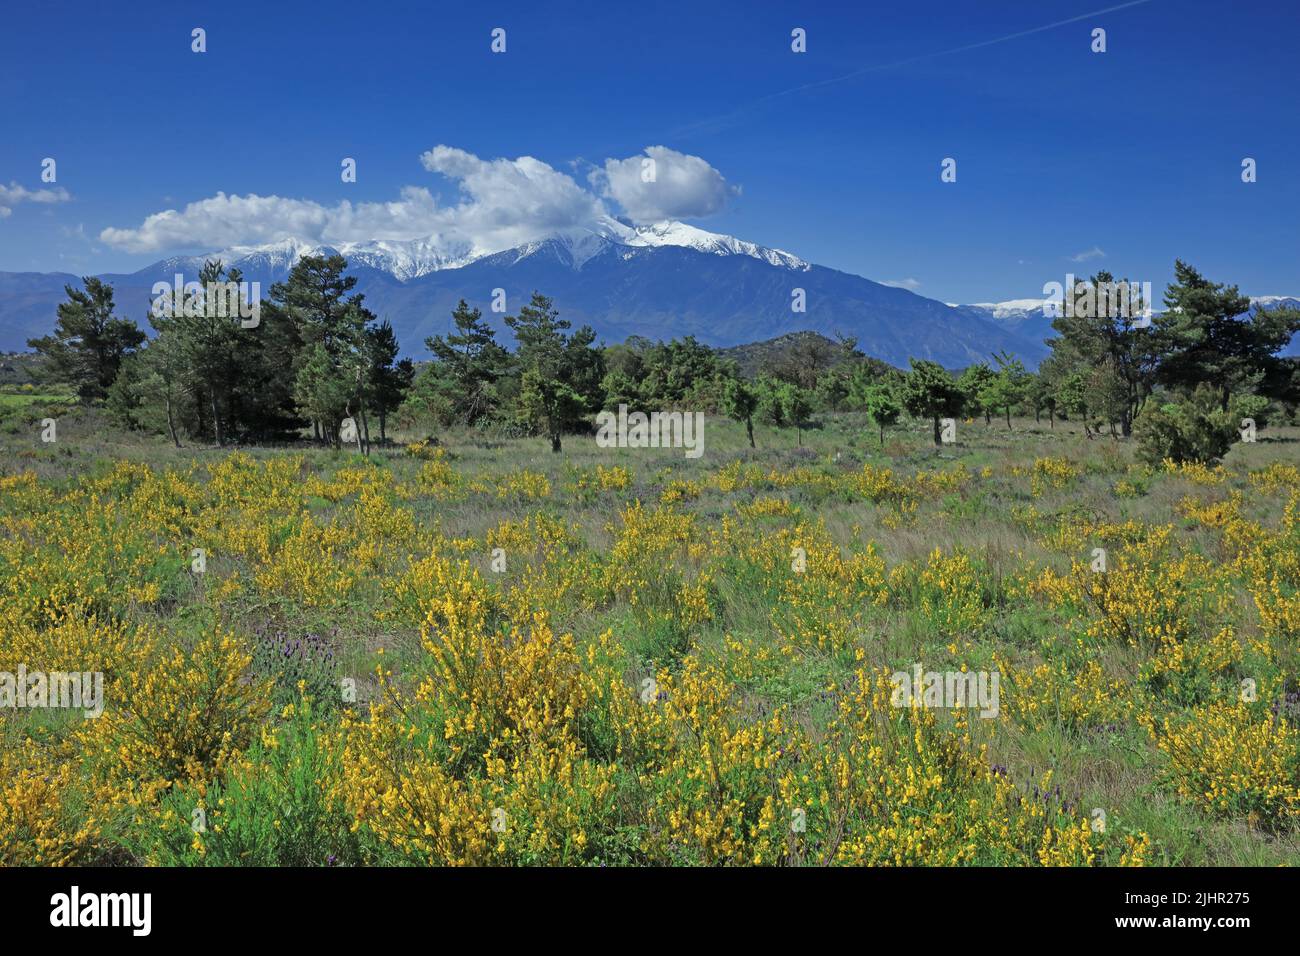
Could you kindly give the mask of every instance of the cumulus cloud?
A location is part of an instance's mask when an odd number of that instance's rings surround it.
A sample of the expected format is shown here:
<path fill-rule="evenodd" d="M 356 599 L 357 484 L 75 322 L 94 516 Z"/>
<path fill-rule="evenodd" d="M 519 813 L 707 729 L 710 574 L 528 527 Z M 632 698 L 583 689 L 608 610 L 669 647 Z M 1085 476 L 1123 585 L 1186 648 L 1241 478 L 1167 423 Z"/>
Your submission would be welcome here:
<path fill-rule="evenodd" d="M 438 146 L 420 156 L 424 168 L 459 182 L 464 199 L 459 205 L 446 210 L 449 221 L 460 234 L 485 248 L 508 248 L 552 232 L 581 224 L 607 213 L 598 197 L 585 190 L 569 176 L 534 158 L 483 160 L 463 150 L 445 146 Z"/>
<path fill-rule="evenodd" d="M 645 149 L 644 154 L 620 160 L 607 158 L 603 168 L 592 171 L 588 179 L 600 195 L 617 203 L 634 222 L 651 222 L 660 220 L 704 217 L 720 211 L 731 197 L 739 193 L 739 189 L 728 184 L 721 173 L 700 157 L 687 155 L 663 146 L 652 146 Z"/>
<path fill-rule="evenodd" d="M 1068 257 L 1070 261 L 1080 263 L 1095 259 L 1104 258 L 1106 254 L 1099 246 L 1095 246 L 1090 249 L 1080 252 Z"/>
<path fill-rule="evenodd" d="M 113 247 L 136 253 L 191 247 L 207 249 L 272 242 L 287 238 L 330 244 L 382 239 L 397 240 L 432 237 L 445 244 L 463 246 L 485 253 L 498 251 L 609 215 L 606 199 L 613 201 L 635 222 L 698 217 L 718 211 L 736 191 L 706 161 L 662 147 L 649 147 L 642 156 L 608 161 L 590 177 L 593 189 L 585 188 L 570 176 L 531 156 L 485 160 L 459 148 L 439 144 L 421 155 L 422 167 L 457 184 L 459 196 L 455 204 L 442 204 L 425 186 L 406 186 L 393 201 L 327 205 L 306 199 L 218 193 L 214 196 L 147 216 L 137 228 L 104 228 L 99 239 Z M 643 182 L 641 172 L 643 159 L 655 160 L 654 182 Z"/>
<path fill-rule="evenodd" d="M 9 187 L 0 182 L 0 219 L 10 216 L 15 205 L 25 202 L 44 204 L 64 202 L 71 199 L 70 195 L 64 188 L 29 190 L 15 182 L 11 182 Z"/>
<path fill-rule="evenodd" d="M 147 252 L 170 248 L 197 245 L 211 247 L 271 241 L 289 237 L 319 240 L 331 217 L 331 212 L 315 202 L 270 196 L 231 196 L 219 191 L 216 196 L 188 204 L 181 210 L 170 209 L 148 216 L 137 229 L 105 228 L 99 238 L 108 245 L 131 252 Z"/>

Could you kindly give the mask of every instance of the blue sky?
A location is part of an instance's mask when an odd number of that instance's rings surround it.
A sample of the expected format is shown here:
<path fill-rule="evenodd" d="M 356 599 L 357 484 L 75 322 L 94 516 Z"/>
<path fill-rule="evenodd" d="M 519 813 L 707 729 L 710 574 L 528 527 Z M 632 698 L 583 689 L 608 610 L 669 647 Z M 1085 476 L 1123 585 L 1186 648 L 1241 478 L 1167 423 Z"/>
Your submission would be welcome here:
<path fill-rule="evenodd" d="M 599 184 L 607 160 L 633 160 L 655 145 L 701 161 L 674 210 L 706 212 L 690 222 L 946 301 L 971 302 L 1039 295 L 1045 282 L 1101 268 L 1163 288 L 1177 255 L 1252 294 L 1300 294 L 1300 124 L 1296 123 L 1294 61 L 1300 34 L 1300 5 L 1287 1 L 1152 0 L 1105 13 L 1106 0 L 976 0 L 902 4 L 664 3 L 320 3 L 11 4 L 0 39 L 0 251 L 0 271 L 130 272 L 171 253 L 260 240 L 289 227 L 340 229 L 339 202 L 351 203 L 347 229 L 395 229 L 464 203 L 455 228 L 496 239 L 538 226 L 510 218 L 564 216 L 587 200 L 626 214 L 618 189 Z M 168 229 L 148 217 L 219 195 L 267 197 L 264 210 L 243 206 L 231 222 L 219 204 Z M 545 163 L 541 197 L 512 190 L 524 155 Z M 340 182 L 341 158 L 357 159 L 357 183 Z M 806 28 L 808 53 L 790 52 L 792 28 Z M 57 159 L 57 184 L 41 183 L 42 158 Z M 1107 53 L 1090 52 L 1092 28 L 1107 29 Z M 1258 182 L 1241 183 L 1242 158 L 1258 161 Z M 493 27 L 506 28 L 506 54 L 489 51 Z M 957 183 L 939 181 L 943 158 L 957 159 Z M 207 53 L 190 52 L 193 27 L 207 30 Z"/>

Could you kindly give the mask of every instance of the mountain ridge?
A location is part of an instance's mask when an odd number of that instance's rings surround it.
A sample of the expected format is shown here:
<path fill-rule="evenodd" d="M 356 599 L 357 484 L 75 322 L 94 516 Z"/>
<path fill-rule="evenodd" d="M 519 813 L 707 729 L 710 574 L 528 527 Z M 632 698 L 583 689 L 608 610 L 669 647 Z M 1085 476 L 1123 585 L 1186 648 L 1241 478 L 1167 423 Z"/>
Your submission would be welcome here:
<path fill-rule="evenodd" d="M 1024 298 L 995 302 L 952 305 L 965 314 L 989 320 L 1023 337 L 1045 339 L 1057 335 L 1051 324 L 1059 308 L 1059 300 L 1048 298 Z M 1268 308 L 1281 307 L 1300 308 L 1300 296 L 1276 295 L 1250 296 L 1251 308 Z M 1300 354 L 1300 338 L 1296 338 L 1281 354 L 1287 355 Z M 1153 309 L 1153 316 L 1163 314 L 1162 310 Z"/>
<path fill-rule="evenodd" d="M 638 225 L 606 216 L 504 249 L 480 249 L 434 236 L 402 240 L 379 239 L 329 244 L 290 237 L 258 245 L 233 246 L 213 253 L 169 256 L 132 273 L 100 275 L 115 287 L 118 312 L 144 325 L 155 282 L 173 283 L 176 272 L 192 282 L 205 261 L 216 259 L 242 272 L 244 281 L 259 283 L 263 297 L 304 255 L 339 253 L 345 257 L 370 310 L 392 322 L 405 356 L 420 357 L 424 338 L 448 331 L 450 313 L 460 299 L 478 305 L 497 332 L 505 333 L 504 313 L 491 311 L 497 289 L 505 290 L 506 311 L 513 314 L 534 290 L 545 292 L 573 325 L 590 324 L 604 341 L 620 341 L 634 335 L 656 340 L 691 335 L 706 344 L 724 349 L 797 332 L 854 336 L 868 353 L 905 368 L 910 357 L 933 359 L 953 369 L 987 359 L 997 351 L 1012 352 L 1033 368 L 1048 353 L 1041 340 L 1052 331 L 1037 299 L 955 306 L 859 276 L 810 263 L 791 253 L 671 220 Z M 0 272 L 0 351 L 22 350 L 27 339 L 50 332 L 65 284 L 77 284 L 79 277 L 64 273 Z"/>

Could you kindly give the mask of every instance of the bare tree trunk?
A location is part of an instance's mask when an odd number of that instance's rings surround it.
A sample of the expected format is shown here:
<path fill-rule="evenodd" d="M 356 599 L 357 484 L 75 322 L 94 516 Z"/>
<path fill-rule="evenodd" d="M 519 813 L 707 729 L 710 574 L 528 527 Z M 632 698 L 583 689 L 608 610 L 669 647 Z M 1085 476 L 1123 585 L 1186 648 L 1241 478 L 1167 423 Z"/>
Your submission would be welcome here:
<path fill-rule="evenodd" d="M 169 391 L 165 398 L 165 407 L 169 432 L 176 448 L 182 447 L 177 434 L 174 422 L 173 411 L 173 402 Z"/>
<path fill-rule="evenodd" d="M 211 408 L 213 416 L 213 422 L 214 434 L 217 446 L 220 447 L 224 445 L 224 438 L 221 425 L 215 388 L 211 392 Z"/>
<path fill-rule="evenodd" d="M 197 429 L 196 434 L 201 436 L 206 430 L 205 402 L 204 404 L 201 394 L 196 395 L 195 408 L 197 418 L 196 425 Z"/>

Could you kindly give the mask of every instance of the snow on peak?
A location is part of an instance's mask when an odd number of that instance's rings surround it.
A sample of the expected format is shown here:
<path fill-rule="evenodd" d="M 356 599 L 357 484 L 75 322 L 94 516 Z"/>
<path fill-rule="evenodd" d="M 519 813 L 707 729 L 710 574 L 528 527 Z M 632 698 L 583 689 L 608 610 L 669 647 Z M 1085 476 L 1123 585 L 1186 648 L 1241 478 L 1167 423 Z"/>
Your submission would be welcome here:
<path fill-rule="evenodd" d="M 549 249 L 561 250 L 573 269 L 581 269 L 589 260 L 611 248 L 644 248 L 681 247 L 713 255 L 743 255 L 779 267 L 806 272 L 812 266 L 790 253 L 697 228 L 674 220 L 634 226 L 604 215 L 587 223 L 562 229 L 545 237 L 508 249 L 485 249 L 437 235 L 407 240 L 381 239 L 325 245 L 291 237 L 261 246 L 236 246 L 207 256 L 181 257 L 165 262 L 191 264 L 218 257 L 228 265 L 238 263 L 288 269 L 304 256 L 339 252 L 350 262 L 383 271 L 404 282 L 436 271 L 461 267 L 485 256 L 501 252 L 514 252 L 516 261 Z"/>
<path fill-rule="evenodd" d="M 565 251 L 573 268 L 579 269 L 592 258 L 613 247 L 645 248 L 680 247 L 714 255 L 741 255 L 757 259 L 778 267 L 805 271 L 812 267 L 807 262 L 781 250 L 772 249 L 725 235 L 713 233 L 676 221 L 668 221 L 632 226 L 608 216 L 603 216 L 588 223 L 558 231 L 543 239 L 523 244 L 515 249 L 516 261 L 549 249 L 561 249 Z"/>
<path fill-rule="evenodd" d="M 288 268 L 304 256 L 320 253 L 321 249 L 318 245 L 300 239 L 289 237 L 275 242 L 254 246 L 233 246 L 217 252 L 194 256 L 176 256 L 163 260 L 163 266 L 170 268 L 199 270 L 207 261 L 219 261 L 227 267 L 242 261 L 246 266 L 250 262 L 270 267 Z"/>
<path fill-rule="evenodd" d="M 451 242 L 437 236 L 410 240 L 375 240 L 339 244 L 338 251 L 351 263 L 360 263 L 375 269 L 387 272 L 402 281 L 413 279 L 441 269 L 461 267 L 479 256 L 469 243 Z"/>
<path fill-rule="evenodd" d="M 729 236 L 710 232 L 678 221 L 664 221 L 636 227 L 623 244 L 631 246 L 661 247 L 666 246 L 677 246 L 717 255 L 742 255 L 759 259 L 775 266 L 805 271 L 811 267 L 807 262 L 785 251 L 765 247 Z"/>
<path fill-rule="evenodd" d="M 966 308 L 979 310 L 998 320 L 1018 320 L 1036 316 L 1055 317 L 1059 312 L 1062 302 L 1061 298 L 1027 298 L 1007 300 L 999 302 L 973 303 L 962 305 L 948 303 L 955 308 Z M 1300 297 L 1270 295 L 1250 297 L 1252 306 L 1268 309 L 1280 306 L 1286 307 L 1300 302 Z"/>
<path fill-rule="evenodd" d="M 968 307 L 988 312 L 998 319 L 1024 316 L 1030 313 L 1045 313 L 1054 311 L 1059 305 L 1060 299 L 1036 298 L 1006 300 L 1001 302 L 981 303 L 971 303 Z"/>

